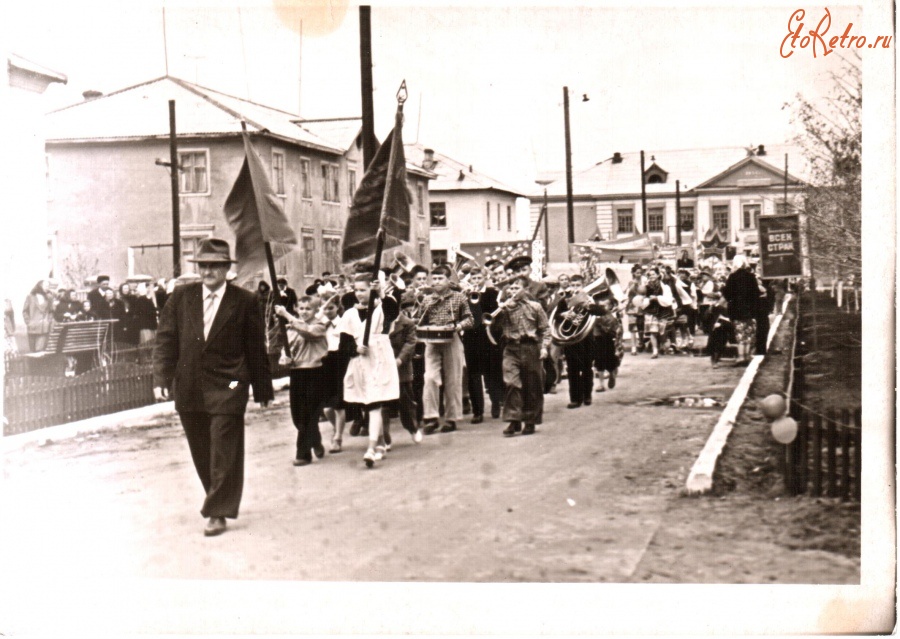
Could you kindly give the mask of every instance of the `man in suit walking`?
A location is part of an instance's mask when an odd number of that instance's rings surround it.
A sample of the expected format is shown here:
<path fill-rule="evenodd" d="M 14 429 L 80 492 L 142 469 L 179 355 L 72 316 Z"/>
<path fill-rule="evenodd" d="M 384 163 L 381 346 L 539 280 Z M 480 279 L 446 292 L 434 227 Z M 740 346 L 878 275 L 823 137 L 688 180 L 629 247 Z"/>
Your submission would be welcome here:
<path fill-rule="evenodd" d="M 254 294 L 225 281 L 231 263 L 229 243 L 216 237 L 200 241 L 193 263 L 197 263 L 202 281 L 175 288 L 160 317 L 154 361 L 154 391 L 157 401 L 167 401 L 171 390 L 186 436 L 195 468 L 206 492 L 201 514 L 209 519 L 203 534 L 210 536 L 221 534 L 226 530 L 225 518 L 237 518 L 243 486 L 244 436 L 244 415 L 252 384 L 255 401 L 265 407 L 274 398 L 271 375 L 266 352 L 263 322 Z"/>

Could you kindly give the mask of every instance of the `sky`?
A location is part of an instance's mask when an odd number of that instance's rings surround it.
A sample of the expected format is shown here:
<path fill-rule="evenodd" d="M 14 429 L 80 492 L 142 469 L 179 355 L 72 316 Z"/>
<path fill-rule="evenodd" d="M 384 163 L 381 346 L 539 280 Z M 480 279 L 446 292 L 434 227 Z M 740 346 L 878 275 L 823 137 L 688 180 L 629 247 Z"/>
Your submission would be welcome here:
<path fill-rule="evenodd" d="M 372 9 L 376 134 L 383 138 L 392 126 L 396 91 L 404 78 L 409 88 L 404 135 L 406 142 L 417 141 L 529 193 L 538 191 L 534 181 L 542 173 L 565 170 L 563 86 L 569 87 L 573 166 L 582 169 L 619 152 L 784 143 L 798 131 L 790 123 L 791 109 L 783 107 L 799 93 L 815 99 L 830 86 L 828 73 L 838 68 L 838 55 L 814 57 L 805 49 L 784 60 L 779 52 L 794 5 L 756 7 L 612 6 L 589 4 L 526 8 L 487 3 L 483 6 L 395 6 L 375 3 Z M 86 89 L 110 92 L 166 74 L 167 57 L 170 74 L 208 87 L 314 118 L 360 115 L 358 6 L 335 2 L 287 5 L 301 0 L 245 0 L 245 5 L 212 6 L 166 1 L 164 40 L 162 3 L 151 0 L 134 3 L 85 2 L 68 4 L 41 1 L 10 4 L 9 49 L 68 76 L 68 85 L 49 88 L 46 103 L 54 108 L 78 102 Z M 832 6 L 833 32 L 849 22 L 859 23 L 858 9 Z M 818 22 L 824 10 L 808 8 L 807 22 Z"/>

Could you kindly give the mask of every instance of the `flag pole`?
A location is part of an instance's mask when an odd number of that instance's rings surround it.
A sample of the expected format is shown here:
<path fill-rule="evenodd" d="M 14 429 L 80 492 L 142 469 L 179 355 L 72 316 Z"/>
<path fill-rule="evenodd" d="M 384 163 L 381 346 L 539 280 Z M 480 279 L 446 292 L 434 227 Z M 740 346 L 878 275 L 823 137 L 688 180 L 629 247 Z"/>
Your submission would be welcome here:
<path fill-rule="evenodd" d="M 376 239 L 376 244 L 373 271 L 373 278 L 377 280 L 381 262 L 385 239 L 385 231 L 384 227 L 388 212 L 388 197 L 391 191 L 392 183 L 394 179 L 396 154 L 393 145 L 397 143 L 398 137 L 397 132 L 402 130 L 403 118 L 403 105 L 408 95 L 405 80 L 403 80 L 396 96 L 398 104 L 395 118 L 394 133 L 392 137 L 392 146 L 389 159 L 381 213 Z M 371 320 L 374 310 L 376 294 L 373 290 L 368 303 L 368 309 L 363 338 L 363 346 L 368 346 L 371 329 Z"/>
<path fill-rule="evenodd" d="M 274 301 L 276 293 L 281 295 L 277 285 L 277 276 L 270 242 L 264 238 L 264 246 L 268 269 L 271 282 L 272 300 Z M 280 334 L 284 343 L 284 352 L 289 356 L 289 351 L 286 327 L 286 323 L 283 319 L 279 317 L 278 322 L 280 329 Z M 246 135 L 247 131 L 246 121 L 241 120 L 242 133 Z M 291 313 L 294 309 L 286 309 Z"/>

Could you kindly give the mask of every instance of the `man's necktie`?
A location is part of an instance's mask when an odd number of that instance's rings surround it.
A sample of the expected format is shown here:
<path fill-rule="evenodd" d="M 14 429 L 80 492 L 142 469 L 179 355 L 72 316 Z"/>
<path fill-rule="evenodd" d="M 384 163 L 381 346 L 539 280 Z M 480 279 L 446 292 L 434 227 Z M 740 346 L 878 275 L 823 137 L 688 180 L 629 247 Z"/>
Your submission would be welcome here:
<path fill-rule="evenodd" d="M 207 339 L 214 319 L 215 311 L 215 303 L 216 293 L 211 293 L 207 296 L 204 311 L 204 338 Z"/>

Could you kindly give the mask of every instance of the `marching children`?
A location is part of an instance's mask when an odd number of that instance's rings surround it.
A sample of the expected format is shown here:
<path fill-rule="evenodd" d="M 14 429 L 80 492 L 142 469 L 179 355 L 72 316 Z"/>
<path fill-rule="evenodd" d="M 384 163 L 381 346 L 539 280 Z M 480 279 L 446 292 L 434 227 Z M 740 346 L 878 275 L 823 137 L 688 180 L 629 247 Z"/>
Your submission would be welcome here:
<path fill-rule="evenodd" d="M 293 466 L 304 466 L 312 463 L 312 454 L 321 459 L 325 454 L 318 425 L 318 420 L 324 401 L 325 380 L 322 374 L 322 361 L 328 350 L 325 324 L 315 318 L 320 302 L 318 298 L 304 295 L 296 304 L 297 317 L 292 316 L 282 305 L 275 306 L 275 313 L 286 321 L 290 372 L 290 387 L 289 392 L 292 420 L 297 430 L 296 453 Z"/>
<path fill-rule="evenodd" d="M 398 370 L 388 335 L 384 335 L 385 319 L 385 310 L 380 298 L 376 298 L 370 323 L 369 344 L 364 346 L 364 335 L 372 286 L 372 274 L 363 273 L 355 276 L 353 289 L 358 303 L 346 311 L 343 317 L 342 331 L 354 339 L 355 351 L 350 360 L 344 380 L 344 398 L 346 402 L 360 404 L 369 412 L 368 447 L 363 459 L 369 469 L 377 462 L 382 460 L 386 451 L 379 441 L 382 437 L 382 407 L 387 402 L 399 399 L 400 394 Z"/>
<path fill-rule="evenodd" d="M 323 368 L 322 372 L 324 391 L 323 403 L 325 416 L 333 426 L 334 430 L 329 452 L 333 454 L 341 452 L 343 434 L 346 422 L 346 414 L 343 396 L 343 381 L 349 359 L 340 348 L 341 331 L 340 326 L 341 319 L 340 310 L 339 294 L 334 294 L 324 305 L 322 309 L 322 320 L 326 327 L 326 338 L 328 350 L 322 362 Z M 345 335 L 345 340 L 350 337 Z"/>
<path fill-rule="evenodd" d="M 593 328 L 593 336 L 595 345 L 594 358 L 594 365 L 599 374 L 599 392 L 604 392 L 604 373 L 607 373 L 609 389 L 615 389 L 618 370 L 624 353 L 622 324 L 616 314 L 617 306 L 610 293 L 589 307 L 589 311 L 597 316 Z"/>
<path fill-rule="evenodd" d="M 521 431 L 523 435 L 534 434 L 536 425 L 541 423 L 543 408 L 543 368 L 541 360 L 547 357 L 550 341 L 548 319 L 540 303 L 530 300 L 527 293 L 528 277 L 522 276 L 515 279 L 510 283 L 504 293 L 504 300 L 495 319 L 503 333 L 504 348 L 502 365 L 506 390 L 503 408 L 503 420 L 510 423 L 503 432 L 503 436 L 511 436 Z"/>
<path fill-rule="evenodd" d="M 400 314 L 391 325 L 389 336 L 398 371 L 400 395 L 398 400 L 389 407 L 397 410 L 402 426 L 412 435 L 414 443 L 421 443 L 424 435 L 416 420 L 416 405 L 413 388 L 413 358 L 417 344 L 416 331 L 416 324 L 410 315 L 416 304 L 416 291 L 409 290 L 402 295 L 400 305 Z M 390 416 L 388 410 L 383 410 L 383 437 L 386 449 L 390 450 L 391 443 L 390 430 Z"/>

